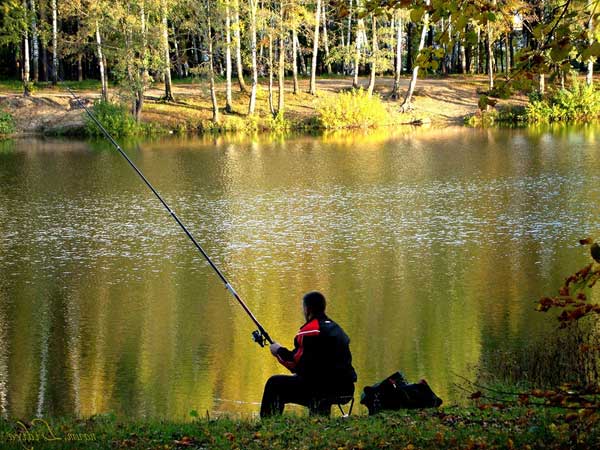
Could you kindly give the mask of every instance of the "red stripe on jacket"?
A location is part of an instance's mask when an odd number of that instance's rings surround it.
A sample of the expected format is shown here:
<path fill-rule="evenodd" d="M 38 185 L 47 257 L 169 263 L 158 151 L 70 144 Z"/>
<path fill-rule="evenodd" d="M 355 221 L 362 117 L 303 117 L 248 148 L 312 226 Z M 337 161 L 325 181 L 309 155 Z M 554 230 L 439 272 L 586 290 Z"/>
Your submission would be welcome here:
<path fill-rule="evenodd" d="M 292 360 L 284 360 L 278 353 L 277 358 L 280 363 L 293 372 L 299 363 L 304 350 L 303 341 L 305 336 L 315 336 L 320 334 L 319 323 L 318 319 L 313 319 L 300 328 L 294 339 L 295 348 L 293 352 L 293 356 Z"/>

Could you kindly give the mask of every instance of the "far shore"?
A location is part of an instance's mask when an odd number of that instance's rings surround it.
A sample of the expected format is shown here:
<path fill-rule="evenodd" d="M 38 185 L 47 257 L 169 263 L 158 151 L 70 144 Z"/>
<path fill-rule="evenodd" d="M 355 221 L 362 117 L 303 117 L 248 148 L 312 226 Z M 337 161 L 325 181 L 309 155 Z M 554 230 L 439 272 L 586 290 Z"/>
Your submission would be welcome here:
<path fill-rule="evenodd" d="M 455 75 L 442 78 L 419 79 L 413 98 L 414 109 L 406 113 L 399 112 L 403 97 L 408 87 L 409 77 L 402 78 L 400 100 L 389 99 L 393 83 L 392 77 L 378 77 L 375 90 L 384 102 L 389 113 L 390 124 L 397 125 L 430 123 L 439 126 L 463 124 L 465 117 L 479 113 L 478 103 L 481 93 L 487 91 L 487 79 L 483 76 L 466 76 Z M 43 134 L 79 134 L 85 124 L 85 114 L 61 84 L 55 87 L 45 83 L 35 89 L 31 97 L 23 97 L 18 82 L 0 83 L 0 107 L 14 116 L 16 128 L 15 136 Z M 162 86 L 159 82 L 146 91 L 142 121 L 157 125 L 167 132 L 202 132 L 211 119 L 212 111 L 207 81 L 176 80 L 173 91 L 175 102 L 162 102 Z M 308 78 L 299 79 L 299 91 L 295 96 L 292 92 L 292 81 L 286 78 L 284 116 L 292 129 L 310 128 L 315 119 L 318 102 L 352 87 L 352 77 L 320 77 L 317 81 L 317 96 L 308 95 Z M 227 115 L 221 110 L 221 118 L 224 128 L 228 128 L 228 123 L 247 119 L 248 94 L 240 92 L 236 82 L 233 87 L 233 112 Z M 69 82 L 74 91 L 90 103 L 99 98 L 99 82 L 88 80 L 81 83 Z M 257 104 L 257 121 L 268 120 L 267 80 L 261 80 Z M 506 100 L 498 100 L 497 108 L 526 104 L 526 97 L 519 95 Z M 219 105 L 225 105 L 225 83 L 218 83 Z M 111 86 L 110 95 L 117 101 L 120 93 L 117 87 Z M 361 84 L 365 89 L 368 81 L 363 78 Z M 277 102 L 277 89 L 274 85 L 274 97 Z"/>

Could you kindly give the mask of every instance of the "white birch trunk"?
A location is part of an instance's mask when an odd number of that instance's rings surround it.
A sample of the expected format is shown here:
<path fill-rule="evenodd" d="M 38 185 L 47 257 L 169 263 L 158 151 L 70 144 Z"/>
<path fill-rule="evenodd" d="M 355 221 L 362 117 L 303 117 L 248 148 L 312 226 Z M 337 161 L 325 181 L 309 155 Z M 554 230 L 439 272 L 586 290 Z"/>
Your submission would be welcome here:
<path fill-rule="evenodd" d="M 416 84 L 418 76 L 419 66 L 415 64 L 412 75 L 406 95 L 401 108 L 402 111 L 406 111 L 412 108 L 412 97 Z M 423 24 L 423 28 L 421 33 L 417 55 L 423 50 L 428 30 L 429 24 L 429 16 L 427 12 L 425 12 L 422 20 Z M 425 4 L 429 5 L 429 0 L 427 0 Z"/>
<path fill-rule="evenodd" d="M 57 0 L 52 0 L 52 44 L 53 48 L 52 53 L 52 84 L 56 85 L 58 81 L 58 66 L 57 37 L 58 32 L 57 27 Z"/>
<path fill-rule="evenodd" d="M 297 96 L 298 90 L 298 76 L 297 57 L 297 53 L 298 49 L 297 44 L 297 31 L 294 26 L 292 30 L 292 64 L 293 86 L 293 94 Z"/>
<path fill-rule="evenodd" d="M 103 53 L 102 50 L 102 44 L 98 20 L 97 19 L 95 24 L 96 28 L 96 38 L 97 52 L 99 68 L 101 83 L 101 100 L 107 102 L 108 100 L 108 92 Z"/>
<path fill-rule="evenodd" d="M 232 69 L 231 46 L 231 22 L 229 0 L 226 0 L 225 13 L 226 11 L 226 21 L 225 25 L 226 37 L 226 103 L 225 110 L 227 113 L 231 113 L 233 109 L 232 106 Z"/>
<path fill-rule="evenodd" d="M 376 59 L 378 51 L 377 25 L 377 19 L 373 14 L 372 19 L 372 44 L 371 67 L 369 83 L 367 91 L 368 96 L 372 96 L 374 89 L 375 85 L 376 73 Z"/>
<path fill-rule="evenodd" d="M 252 69 L 252 84 L 249 105 L 248 114 L 251 115 L 255 113 L 256 99 L 256 93 L 258 85 L 257 51 L 257 39 L 256 20 L 258 0 L 249 0 L 250 8 L 251 47 Z"/>
<path fill-rule="evenodd" d="M 320 24 L 321 6 L 321 0 L 317 0 L 316 4 L 315 19 L 315 26 L 313 36 L 313 49 L 311 69 L 311 73 L 309 93 L 312 95 L 316 95 L 316 81 L 317 59 L 318 55 L 319 35 Z"/>
<path fill-rule="evenodd" d="M 243 69 L 241 51 L 241 24 L 239 12 L 240 7 L 239 4 L 239 0 L 235 0 L 234 7 L 235 15 L 235 19 L 234 36 L 236 44 L 236 60 L 237 74 L 239 86 L 241 92 L 247 92 L 247 87 L 243 75 Z"/>
<path fill-rule="evenodd" d="M 327 74 L 330 75 L 332 71 L 331 63 L 329 61 L 329 49 L 328 32 L 327 27 L 326 8 L 326 4 L 327 3 L 323 2 L 322 7 L 322 18 L 323 34 L 323 38 L 325 54 L 325 58 L 327 62 L 326 65 Z"/>
<path fill-rule="evenodd" d="M 174 100 L 172 92 L 171 70 L 169 46 L 168 26 L 167 9 L 166 1 L 162 0 L 161 3 L 162 28 L 161 32 L 164 62 L 163 66 L 165 85 L 165 100 L 170 101 Z"/>
<path fill-rule="evenodd" d="M 31 0 L 31 7 L 32 21 L 31 25 L 32 29 L 32 59 L 33 79 L 35 82 L 39 81 L 39 37 L 37 25 L 37 16 L 36 5 L 35 0 Z"/>

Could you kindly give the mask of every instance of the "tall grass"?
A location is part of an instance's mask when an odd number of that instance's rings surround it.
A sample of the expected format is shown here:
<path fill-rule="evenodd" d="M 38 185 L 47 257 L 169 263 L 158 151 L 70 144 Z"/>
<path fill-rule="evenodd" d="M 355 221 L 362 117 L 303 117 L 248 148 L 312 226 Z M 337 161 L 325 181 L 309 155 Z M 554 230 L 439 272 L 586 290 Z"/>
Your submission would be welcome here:
<path fill-rule="evenodd" d="M 480 371 L 480 377 L 482 381 L 492 383 L 496 382 L 515 385 L 524 384 L 530 387 L 541 388 L 549 388 L 559 386 L 565 383 L 572 383 L 580 385 L 600 385 L 600 333 L 593 317 L 572 325 L 564 329 L 552 329 L 515 349 L 500 348 L 487 351 L 483 356 Z"/>

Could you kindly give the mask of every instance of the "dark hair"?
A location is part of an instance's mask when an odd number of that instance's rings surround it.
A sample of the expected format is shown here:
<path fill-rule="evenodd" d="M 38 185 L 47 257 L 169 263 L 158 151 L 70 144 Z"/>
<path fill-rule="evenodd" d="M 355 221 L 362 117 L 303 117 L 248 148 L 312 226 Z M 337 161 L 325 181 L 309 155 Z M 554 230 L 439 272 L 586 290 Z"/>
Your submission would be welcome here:
<path fill-rule="evenodd" d="M 326 303 L 325 297 L 321 293 L 316 291 L 312 291 L 304 295 L 303 299 L 303 303 L 306 308 L 310 312 L 315 315 L 325 313 Z"/>

